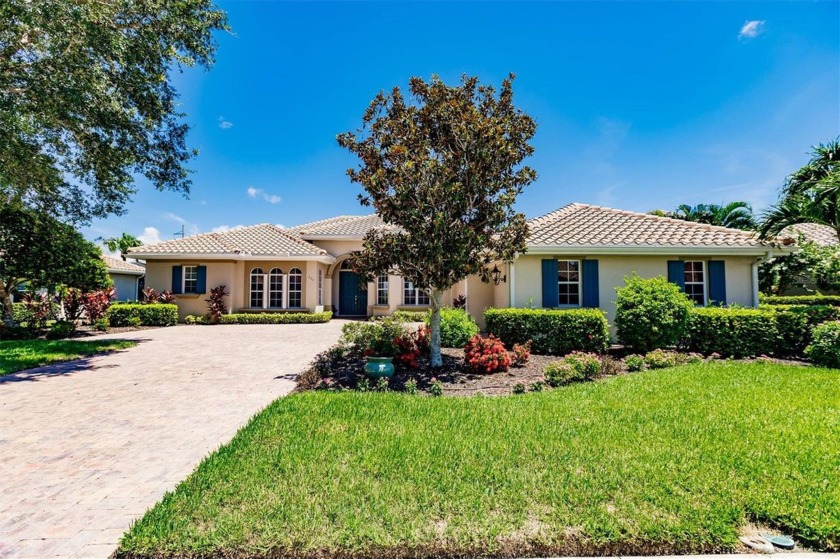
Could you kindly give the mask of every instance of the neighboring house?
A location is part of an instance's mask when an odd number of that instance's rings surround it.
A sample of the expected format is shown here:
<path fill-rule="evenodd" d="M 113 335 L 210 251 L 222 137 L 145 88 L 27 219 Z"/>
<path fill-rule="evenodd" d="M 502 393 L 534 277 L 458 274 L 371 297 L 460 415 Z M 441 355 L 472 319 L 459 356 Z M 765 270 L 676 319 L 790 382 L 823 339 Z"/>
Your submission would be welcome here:
<path fill-rule="evenodd" d="M 801 241 L 810 242 L 822 247 L 833 246 L 840 248 L 840 242 L 834 229 L 826 225 L 814 223 L 804 223 L 789 226 L 782 230 L 779 236 L 780 238 L 789 239 L 797 243 Z M 809 274 L 804 280 L 804 286 L 800 287 L 798 286 L 784 291 L 781 295 L 812 295 L 818 292 L 829 294 L 835 294 L 832 291 L 819 288 L 813 275 Z"/>
<path fill-rule="evenodd" d="M 122 260 L 121 258 L 114 258 L 103 254 L 103 259 L 106 265 L 108 273 L 114 285 L 116 292 L 116 299 L 120 301 L 137 301 L 139 292 L 142 287 L 141 283 L 145 274 L 145 268 L 140 265 Z"/>
<path fill-rule="evenodd" d="M 498 285 L 475 276 L 458 283 L 444 297 L 445 303 L 462 294 L 467 298 L 467 310 L 480 320 L 485 307 L 522 307 L 555 308 L 591 307 L 603 309 L 611 323 L 614 316 L 615 288 L 623 285 L 625 277 L 635 273 L 644 277 L 665 276 L 683 288 L 698 304 L 758 305 L 757 263 L 787 251 L 759 241 L 750 232 L 583 204 L 573 204 L 529 221 L 528 251 L 510 263 L 497 263 L 501 271 Z M 131 249 L 130 256 L 146 260 L 146 284 L 158 290 L 171 289 L 177 295 L 181 316 L 206 313 L 205 293 L 210 288 L 224 283 L 231 293 L 229 304 L 232 312 L 333 310 L 337 316 L 368 316 L 389 314 L 398 309 L 428 308 L 430 298 L 418 287 L 394 275 L 384 275 L 366 286 L 347 265 L 346 259 L 362 246 L 362 238 L 369 229 L 386 226 L 377 215 L 335 217 L 286 229 L 266 224 L 194 236 Z"/>

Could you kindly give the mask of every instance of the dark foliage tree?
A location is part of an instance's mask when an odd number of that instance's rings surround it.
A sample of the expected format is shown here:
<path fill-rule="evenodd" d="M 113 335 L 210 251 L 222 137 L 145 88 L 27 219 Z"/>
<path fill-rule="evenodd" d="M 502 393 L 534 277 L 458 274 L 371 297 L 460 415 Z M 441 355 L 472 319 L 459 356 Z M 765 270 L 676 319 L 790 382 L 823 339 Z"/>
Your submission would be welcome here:
<path fill-rule="evenodd" d="M 337 136 L 340 145 L 360 157 L 360 168 L 347 170 L 351 180 L 363 187 L 362 205 L 373 206 L 388 226 L 367 233 L 362 250 L 353 258 L 353 267 L 370 282 L 378 274 L 393 270 L 429 293 L 431 302 L 431 365 L 440 367 L 440 312 L 443 292 L 469 275 L 485 273 L 489 262 L 511 260 L 517 252 L 524 252 L 527 226 L 524 216 L 512 208 L 517 197 L 536 177 L 535 171 L 521 163 L 534 152 L 529 142 L 537 129 L 534 120 L 513 105 L 513 75 L 503 81 L 498 94 L 492 86 L 480 85 L 477 78 L 464 76 L 459 86 L 448 86 L 435 76 L 428 82 L 416 77 L 409 80 L 409 101 L 399 88 L 377 95 L 365 112 L 361 129 Z"/>
<path fill-rule="evenodd" d="M 0 204 L 23 204 L 71 222 L 85 222 L 92 218 L 121 213 L 134 191 L 134 175 L 143 175 L 158 190 L 168 189 L 189 194 L 190 182 L 185 164 L 195 153 L 186 143 L 188 126 L 182 122 L 171 77 L 172 71 L 197 64 L 209 69 L 215 50 L 213 31 L 227 28 L 225 13 L 215 8 L 210 0 L 117 0 L 113 1 L 5 0 L 0 3 Z"/>

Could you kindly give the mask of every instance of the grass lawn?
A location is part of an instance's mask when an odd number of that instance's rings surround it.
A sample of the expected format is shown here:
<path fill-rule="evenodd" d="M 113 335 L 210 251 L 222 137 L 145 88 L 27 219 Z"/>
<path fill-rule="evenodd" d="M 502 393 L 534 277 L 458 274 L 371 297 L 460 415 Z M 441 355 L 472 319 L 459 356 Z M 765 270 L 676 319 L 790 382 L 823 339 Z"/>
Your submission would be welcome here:
<path fill-rule="evenodd" d="M 99 353 L 131 347 L 136 345 L 136 341 L 122 340 L 102 340 L 90 341 L 68 340 L 42 340 L 20 340 L 0 341 L 0 376 L 51 363 L 77 359 Z"/>
<path fill-rule="evenodd" d="M 218 557 L 345 556 L 426 557 L 478 555 L 620 554 L 732 551 L 741 527 L 751 523 L 774 527 L 819 550 L 840 551 L 840 370 L 761 363 L 712 362 L 616 377 L 541 393 L 505 397 L 432 398 L 395 394 L 307 392 L 280 399 L 256 416 L 231 442 L 205 459 L 195 472 L 133 526 L 120 543 L 119 557 Z"/>

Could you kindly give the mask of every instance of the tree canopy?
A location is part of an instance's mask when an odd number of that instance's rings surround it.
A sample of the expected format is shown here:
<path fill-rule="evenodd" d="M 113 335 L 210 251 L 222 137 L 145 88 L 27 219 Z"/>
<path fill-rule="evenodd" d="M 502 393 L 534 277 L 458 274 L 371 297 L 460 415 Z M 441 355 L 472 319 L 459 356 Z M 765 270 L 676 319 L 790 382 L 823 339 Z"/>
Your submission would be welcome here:
<path fill-rule="evenodd" d="M 648 213 L 655 215 L 720 226 L 753 231 L 756 227 L 756 222 L 754 218 L 751 205 L 743 201 L 735 201 L 724 205 L 708 204 L 700 204 L 693 206 L 686 204 L 681 205 L 673 211 L 655 210 Z"/>
<path fill-rule="evenodd" d="M 394 270 L 417 286 L 428 290 L 432 304 L 431 333 L 433 367 L 441 365 L 439 316 L 443 291 L 472 274 L 485 274 L 488 262 L 512 260 L 517 252 L 524 252 L 527 227 L 525 217 L 512 208 L 517 197 L 536 177 L 536 171 L 521 163 L 534 152 L 529 142 L 537 129 L 533 119 L 513 105 L 513 74 L 501 83 L 498 95 L 492 86 L 479 84 L 478 78 L 464 76 L 458 86 L 448 86 L 435 75 L 429 82 L 415 76 L 408 83 L 409 102 L 398 87 L 376 96 L 364 114 L 361 129 L 339 135 L 338 143 L 360 158 L 361 166 L 347 171 L 352 182 L 362 185 L 361 204 L 373 207 L 389 227 L 368 232 L 362 249 L 353 259 L 353 267 L 370 281 L 378 274 Z"/>
<path fill-rule="evenodd" d="M 73 227 L 41 213 L 8 205 L 0 205 L 0 249 L 2 253 L 0 260 L 0 300 L 2 304 L 4 322 L 13 321 L 10 294 L 20 285 L 27 282 L 34 288 L 46 288 L 51 291 L 60 285 L 77 288 L 86 291 L 104 288 L 111 284 L 99 247 L 88 241 Z"/>
<path fill-rule="evenodd" d="M 145 176 L 158 190 L 168 189 L 188 194 L 191 185 L 185 164 L 196 152 L 187 147 L 187 128 L 177 107 L 177 93 L 171 82 L 172 71 L 197 64 L 209 69 L 216 48 L 212 31 L 227 29 L 226 15 L 208 0 L 120 0 L 112 2 L 69 2 L 65 0 L 6 0 L 0 4 L 0 202 L 28 206 L 76 223 L 121 212 L 135 190 L 133 174 Z"/>
<path fill-rule="evenodd" d="M 814 146 L 809 162 L 788 177 L 782 189 L 779 202 L 764 214 L 760 230 L 761 238 L 765 239 L 779 235 L 786 227 L 801 223 L 815 223 L 828 226 L 834 229 L 840 243 L 840 138 Z"/>
<path fill-rule="evenodd" d="M 141 246 L 142 242 L 136 237 L 128 233 L 123 232 L 119 237 L 111 237 L 103 240 L 103 243 L 110 252 L 119 252 L 122 260 L 126 261 L 126 254 L 130 248 Z"/>

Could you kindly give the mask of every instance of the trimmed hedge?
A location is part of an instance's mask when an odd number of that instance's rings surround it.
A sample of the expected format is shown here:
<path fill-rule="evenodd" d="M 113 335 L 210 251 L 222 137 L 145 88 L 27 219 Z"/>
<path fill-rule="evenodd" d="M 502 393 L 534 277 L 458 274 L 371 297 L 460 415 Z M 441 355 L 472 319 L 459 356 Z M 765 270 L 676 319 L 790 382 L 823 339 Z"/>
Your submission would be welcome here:
<path fill-rule="evenodd" d="M 137 322 L 130 319 L 134 318 L 139 319 L 141 326 L 174 326 L 178 321 L 178 307 L 174 304 L 150 304 L 128 303 L 113 303 L 107 311 L 108 320 L 111 327 L 131 326 Z"/>
<path fill-rule="evenodd" d="M 597 309 L 579 309 L 557 310 L 535 309 L 493 309 L 485 310 L 484 315 L 487 332 L 498 336 L 509 349 L 516 343 L 523 343 L 532 340 L 532 352 L 539 354 L 563 355 L 576 351 L 602 353 L 609 347 L 609 327 L 603 312 Z"/>
<path fill-rule="evenodd" d="M 805 350 L 806 356 L 813 360 L 815 364 L 827 367 L 840 369 L 840 321 L 827 322 L 816 327 L 813 332 L 813 341 Z"/>
<path fill-rule="evenodd" d="M 803 355 L 805 348 L 812 342 L 814 329 L 821 323 L 840 320 L 840 307 L 821 305 L 801 306 L 767 305 L 760 308 L 776 310 L 781 344 L 777 355 L 798 357 Z"/>
<path fill-rule="evenodd" d="M 311 323 L 322 323 L 329 322 L 333 316 L 331 310 L 317 313 L 247 313 L 225 314 L 221 316 L 220 324 L 288 324 Z"/>
<path fill-rule="evenodd" d="M 822 305 L 840 307 L 840 295 L 823 295 L 785 296 L 767 296 L 761 295 L 759 303 L 769 305 L 807 305 L 805 306 Z"/>
<path fill-rule="evenodd" d="M 430 311 L 419 311 L 401 310 L 397 310 L 390 315 L 396 320 L 400 322 L 426 322 L 430 315 Z"/>

